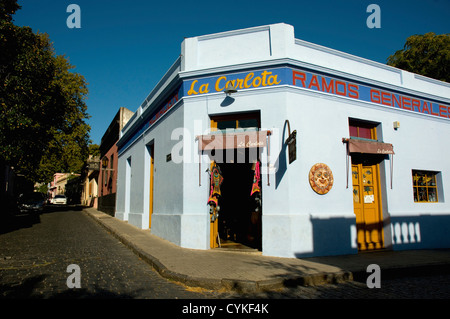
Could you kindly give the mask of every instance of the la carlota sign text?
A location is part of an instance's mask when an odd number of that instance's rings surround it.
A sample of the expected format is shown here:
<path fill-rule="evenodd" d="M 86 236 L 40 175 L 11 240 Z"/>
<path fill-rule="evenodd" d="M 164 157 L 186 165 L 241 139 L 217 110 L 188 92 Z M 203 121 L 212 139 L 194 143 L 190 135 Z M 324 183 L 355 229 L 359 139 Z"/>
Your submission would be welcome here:
<path fill-rule="evenodd" d="M 380 105 L 448 119 L 450 118 L 450 106 L 437 101 L 433 101 L 420 96 L 416 96 L 382 88 L 355 81 L 348 81 L 347 79 L 302 69 L 285 67 L 249 71 L 248 72 L 224 74 L 215 76 L 187 80 L 183 82 L 183 96 L 196 96 L 210 93 L 223 92 L 229 84 L 239 91 L 250 89 L 265 88 L 283 85 L 287 85 L 318 92 L 372 103 Z"/>

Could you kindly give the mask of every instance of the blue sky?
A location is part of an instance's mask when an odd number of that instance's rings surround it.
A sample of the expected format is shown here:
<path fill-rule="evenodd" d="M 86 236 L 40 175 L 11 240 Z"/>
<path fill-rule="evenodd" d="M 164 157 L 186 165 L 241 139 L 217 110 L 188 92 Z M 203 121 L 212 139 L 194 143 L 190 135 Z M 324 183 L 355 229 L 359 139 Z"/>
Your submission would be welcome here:
<path fill-rule="evenodd" d="M 84 75 L 88 83 L 89 95 L 87 101 L 92 143 L 100 144 L 101 139 L 119 107 L 123 106 L 135 111 L 180 54 L 183 38 L 282 22 L 293 25 L 296 38 L 308 41 L 375 61 L 385 63 L 388 56 L 402 48 L 408 36 L 433 32 L 437 34 L 450 33 L 450 0 L 390 0 L 325 0 L 319 1 L 287 0 L 240 0 L 205 1 L 93 0 L 17 0 L 22 7 L 14 17 L 15 25 L 29 26 L 35 31 L 48 33 L 58 54 L 64 54 L 75 67 L 74 71 Z M 81 9 L 81 29 L 69 29 L 65 21 L 69 15 L 66 11 L 68 4 L 78 4 Z M 370 14 L 365 11 L 371 3 L 379 5 L 381 12 L 381 28 L 375 29 L 367 28 L 366 21 Z"/>

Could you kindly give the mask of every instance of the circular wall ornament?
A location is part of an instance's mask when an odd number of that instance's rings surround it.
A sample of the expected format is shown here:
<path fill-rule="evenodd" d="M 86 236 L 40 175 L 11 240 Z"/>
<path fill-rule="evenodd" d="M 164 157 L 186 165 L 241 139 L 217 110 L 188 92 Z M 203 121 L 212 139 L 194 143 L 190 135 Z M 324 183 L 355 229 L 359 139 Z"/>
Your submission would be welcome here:
<path fill-rule="evenodd" d="M 309 181 L 312 188 L 315 192 L 322 195 L 328 193 L 331 189 L 333 185 L 333 175 L 331 170 L 326 164 L 320 163 L 316 163 L 318 164 L 313 165 L 309 173 Z"/>

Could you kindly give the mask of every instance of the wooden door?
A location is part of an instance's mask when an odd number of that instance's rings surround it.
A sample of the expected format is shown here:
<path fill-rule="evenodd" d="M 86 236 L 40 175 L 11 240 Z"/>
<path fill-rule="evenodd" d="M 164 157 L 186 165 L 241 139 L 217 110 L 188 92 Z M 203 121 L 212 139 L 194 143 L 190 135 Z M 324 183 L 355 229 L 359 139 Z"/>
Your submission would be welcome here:
<path fill-rule="evenodd" d="M 210 207 L 210 248 L 216 248 L 219 246 L 218 239 L 218 223 L 217 212 L 216 208 L 214 208 Z M 216 131 L 217 129 L 217 122 L 213 120 L 211 120 L 211 131 Z M 214 163 L 215 162 L 211 162 L 210 167 L 210 171 L 212 174 L 212 170 Z M 210 177 L 210 181 L 211 183 L 211 179 Z M 208 189 L 209 193 L 210 189 Z"/>
<path fill-rule="evenodd" d="M 154 144 L 149 145 L 150 161 L 150 178 L 149 185 L 150 183 L 149 192 L 149 228 L 151 228 L 153 209 L 154 203 Z"/>
<path fill-rule="evenodd" d="M 352 164 L 353 199 L 354 205 L 354 212 L 356 216 L 357 234 L 358 250 L 370 250 L 383 248 L 383 224 L 381 210 L 381 201 L 378 164 L 372 165 L 362 163 Z"/>

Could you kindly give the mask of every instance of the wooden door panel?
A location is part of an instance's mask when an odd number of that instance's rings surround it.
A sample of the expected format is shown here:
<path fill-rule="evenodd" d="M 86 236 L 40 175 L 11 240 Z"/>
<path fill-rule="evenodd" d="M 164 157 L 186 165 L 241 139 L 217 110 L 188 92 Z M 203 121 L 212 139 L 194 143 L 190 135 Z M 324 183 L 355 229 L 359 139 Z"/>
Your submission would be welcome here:
<path fill-rule="evenodd" d="M 154 156 L 154 144 L 151 144 L 149 149 L 150 155 L 150 171 L 149 192 L 149 227 L 151 230 L 152 222 L 152 217 L 154 205 L 154 171 L 155 173 L 154 161 L 155 157 Z"/>
<path fill-rule="evenodd" d="M 381 216 L 379 191 L 378 174 L 377 165 L 364 165 L 360 164 L 352 164 L 353 201 L 356 220 L 357 232 L 357 242 L 360 250 L 381 248 L 383 244 L 382 229 L 382 220 Z"/>

